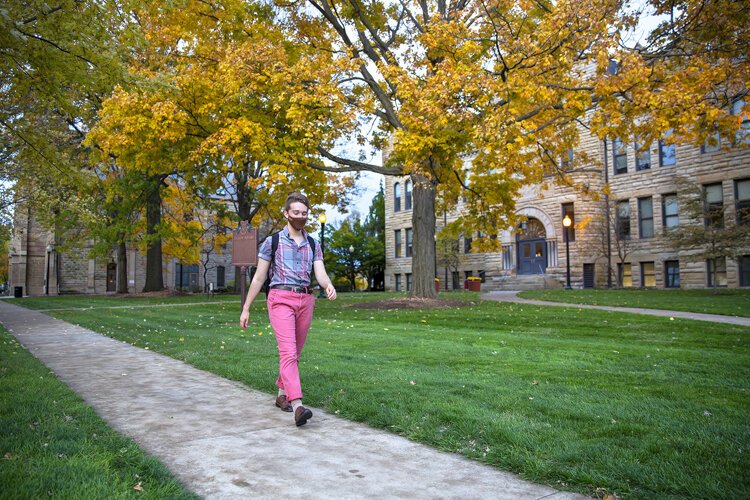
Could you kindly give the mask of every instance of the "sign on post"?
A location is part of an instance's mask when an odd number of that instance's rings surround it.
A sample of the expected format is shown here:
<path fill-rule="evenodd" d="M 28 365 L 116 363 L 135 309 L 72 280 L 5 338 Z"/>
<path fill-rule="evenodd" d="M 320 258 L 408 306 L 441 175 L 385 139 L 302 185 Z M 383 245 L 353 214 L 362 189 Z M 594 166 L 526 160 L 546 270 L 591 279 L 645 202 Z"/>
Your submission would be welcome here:
<path fill-rule="evenodd" d="M 232 264 L 236 267 L 248 267 L 257 265 L 258 256 L 257 239 L 257 229 L 250 227 L 248 221 L 241 221 L 238 228 L 234 231 L 232 249 Z"/>
<path fill-rule="evenodd" d="M 241 307 L 244 303 L 246 292 L 246 268 L 252 266 L 256 266 L 258 261 L 257 234 L 257 229 L 250 227 L 248 221 L 241 221 L 238 228 L 234 232 L 233 236 L 232 255 L 232 264 L 236 267 L 240 267 L 240 285 Z"/>

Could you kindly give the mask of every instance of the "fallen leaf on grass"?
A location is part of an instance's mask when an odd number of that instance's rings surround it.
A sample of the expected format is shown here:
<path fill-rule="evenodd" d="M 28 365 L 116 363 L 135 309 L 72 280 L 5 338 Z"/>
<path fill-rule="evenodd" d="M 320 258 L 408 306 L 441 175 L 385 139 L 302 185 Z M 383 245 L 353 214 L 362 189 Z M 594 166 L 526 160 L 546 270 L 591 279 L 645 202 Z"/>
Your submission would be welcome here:
<path fill-rule="evenodd" d="M 141 484 L 140 482 L 134 486 L 133 489 L 137 491 L 143 491 L 144 489 Z"/>

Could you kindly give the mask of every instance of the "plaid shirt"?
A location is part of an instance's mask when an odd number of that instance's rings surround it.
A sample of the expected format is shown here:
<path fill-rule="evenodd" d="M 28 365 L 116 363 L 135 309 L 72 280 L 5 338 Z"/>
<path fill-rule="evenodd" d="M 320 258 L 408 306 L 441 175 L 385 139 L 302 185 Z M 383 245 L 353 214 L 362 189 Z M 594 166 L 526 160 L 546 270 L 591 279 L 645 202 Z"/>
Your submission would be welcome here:
<path fill-rule="evenodd" d="M 314 259 L 311 259 L 311 249 L 307 238 L 308 234 L 303 228 L 302 233 L 305 240 L 299 245 L 290 237 L 288 227 L 279 232 L 279 242 L 273 267 L 269 271 L 271 277 L 270 286 L 282 284 L 287 285 L 310 287 L 313 265 L 313 261 L 323 260 L 322 250 L 318 241 L 316 240 Z M 271 255 L 272 239 L 269 235 L 263 242 L 259 251 L 259 258 L 271 262 Z"/>

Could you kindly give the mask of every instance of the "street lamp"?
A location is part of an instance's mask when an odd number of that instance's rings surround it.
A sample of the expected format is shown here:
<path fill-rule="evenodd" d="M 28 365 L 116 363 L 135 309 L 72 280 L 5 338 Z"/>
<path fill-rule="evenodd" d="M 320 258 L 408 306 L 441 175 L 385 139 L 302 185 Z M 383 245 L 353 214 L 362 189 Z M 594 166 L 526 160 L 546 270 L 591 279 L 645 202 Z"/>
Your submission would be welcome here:
<path fill-rule="evenodd" d="M 568 290 L 572 289 L 571 285 L 570 270 L 570 264 L 569 241 L 569 229 L 572 223 L 572 221 L 567 213 L 562 221 L 564 228 L 564 236 L 566 248 L 566 284 L 565 289 Z"/>
<path fill-rule="evenodd" d="M 349 249 L 350 257 L 352 265 L 352 292 L 356 292 L 356 279 L 355 266 L 354 257 L 353 255 L 355 250 L 353 245 L 350 245 Z"/>
<path fill-rule="evenodd" d="M 321 227 L 320 233 L 321 239 L 321 253 L 325 252 L 324 251 L 324 240 L 325 224 L 327 219 L 325 213 L 321 213 L 318 218 L 319 223 L 320 221 Z M 326 295 L 324 291 L 322 286 L 320 286 L 319 294 L 319 298 L 325 298 Z M 313 258 L 314 261 L 314 255 Z"/>
<path fill-rule="evenodd" d="M 45 291 L 45 295 L 49 295 L 49 286 L 50 264 L 50 258 L 53 247 L 51 243 L 48 243 L 46 247 L 47 258 L 46 267 Z"/>

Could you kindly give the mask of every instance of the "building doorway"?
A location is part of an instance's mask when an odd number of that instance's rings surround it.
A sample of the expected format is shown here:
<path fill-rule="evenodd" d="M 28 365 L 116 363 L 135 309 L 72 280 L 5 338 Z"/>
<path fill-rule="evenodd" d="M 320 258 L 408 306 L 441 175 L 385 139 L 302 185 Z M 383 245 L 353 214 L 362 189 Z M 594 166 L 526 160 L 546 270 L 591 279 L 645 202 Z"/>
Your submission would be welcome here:
<path fill-rule="evenodd" d="M 516 233 L 518 262 L 517 263 L 517 272 L 519 275 L 542 274 L 546 273 L 547 258 L 546 232 L 543 225 L 538 219 L 531 218 L 519 226 Z"/>
<path fill-rule="evenodd" d="M 116 292 L 116 286 L 117 272 L 116 274 L 117 265 L 114 263 L 107 263 L 106 282 L 106 292 Z"/>

